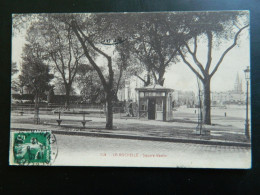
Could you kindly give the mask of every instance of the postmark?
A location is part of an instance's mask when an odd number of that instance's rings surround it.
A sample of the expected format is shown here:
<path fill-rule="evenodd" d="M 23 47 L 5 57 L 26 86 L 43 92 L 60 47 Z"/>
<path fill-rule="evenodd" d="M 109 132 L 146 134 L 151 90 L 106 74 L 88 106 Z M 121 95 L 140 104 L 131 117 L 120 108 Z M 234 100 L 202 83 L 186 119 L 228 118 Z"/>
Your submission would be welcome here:
<path fill-rule="evenodd" d="M 32 130 L 28 131 L 18 131 L 12 132 L 11 137 L 11 144 L 12 150 L 10 150 L 10 164 L 15 165 L 50 165 L 54 162 L 56 158 L 58 153 L 57 142 L 55 135 L 50 131 Z"/>

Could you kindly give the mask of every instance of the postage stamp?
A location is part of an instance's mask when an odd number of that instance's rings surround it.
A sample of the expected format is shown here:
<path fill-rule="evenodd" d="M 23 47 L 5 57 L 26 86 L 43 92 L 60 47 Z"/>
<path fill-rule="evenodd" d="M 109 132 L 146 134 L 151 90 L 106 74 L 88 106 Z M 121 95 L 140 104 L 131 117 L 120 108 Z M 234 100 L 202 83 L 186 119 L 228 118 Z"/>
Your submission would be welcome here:
<path fill-rule="evenodd" d="M 55 160 L 57 153 L 57 147 L 52 147 L 55 146 L 56 140 L 55 136 L 49 131 L 35 131 L 31 130 L 33 131 L 25 131 L 13 132 L 11 138 L 11 144 L 12 150 L 10 150 L 10 164 L 15 165 L 50 165 Z"/>

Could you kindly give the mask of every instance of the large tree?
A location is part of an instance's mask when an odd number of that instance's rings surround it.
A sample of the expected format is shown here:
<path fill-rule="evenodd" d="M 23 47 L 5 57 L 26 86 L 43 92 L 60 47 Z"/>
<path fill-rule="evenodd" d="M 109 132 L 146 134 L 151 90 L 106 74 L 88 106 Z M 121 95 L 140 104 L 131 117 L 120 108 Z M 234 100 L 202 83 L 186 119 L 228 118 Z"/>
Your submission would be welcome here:
<path fill-rule="evenodd" d="M 93 68 L 92 66 L 83 64 L 79 66 L 79 71 L 76 79 L 78 88 L 80 89 L 80 93 L 84 102 L 91 103 L 104 103 L 104 93 L 101 81 L 100 80 L 97 73 Z"/>
<path fill-rule="evenodd" d="M 122 32 L 120 26 L 124 25 L 127 21 L 127 17 L 123 16 L 120 17 L 116 14 L 74 14 L 70 15 L 61 15 L 57 16 L 57 19 L 62 22 L 69 25 L 72 29 L 76 36 L 88 61 L 86 64 L 90 64 L 97 73 L 100 80 L 102 84 L 105 95 L 106 107 L 106 129 L 113 129 L 113 100 L 116 94 L 114 89 L 115 77 L 115 72 L 119 69 L 117 65 L 113 59 L 113 46 L 110 48 L 104 47 L 104 44 L 102 44 L 102 40 L 109 38 L 110 39 L 116 39 L 122 36 Z"/>
<path fill-rule="evenodd" d="M 211 80 L 219 68 L 225 57 L 238 43 L 239 36 L 242 32 L 242 31 L 248 27 L 248 12 L 195 12 L 191 13 L 182 13 L 182 25 L 180 29 L 180 33 L 183 37 L 182 39 L 183 45 L 178 51 L 182 60 L 202 82 L 203 86 L 204 95 L 203 100 L 203 122 L 206 124 L 211 124 L 211 99 L 210 92 Z M 216 59 L 214 65 L 213 63 L 214 51 L 219 50 L 225 43 L 229 43 L 230 45 L 226 47 L 220 56 Z M 207 48 L 207 52 L 202 54 L 198 54 L 199 46 Z M 201 63 L 204 59 L 205 63 Z M 201 43 L 198 43 L 200 39 Z"/>
<path fill-rule="evenodd" d="M 149 85 L 151 81 L 152 77 L 155 83 L 163 86 L 164 82 L 164 76 L 167 68 L 173 63 L 177 61 L 177 50 L 181 42 L 178 38 L 178 26 L 179 24 L 178 15 L 175 16 L 175 20 L 170 20 L 171 13 L 153 13 L 145 14 L 143 13 L 132 16 L 135 21 L 131 30 L 132 34 L 131 39 L 131 45 L 130 49 L 134 57 L 138 59 L 140 64 L 138 68 L 133 67 L 133 70 L 137 70 L 133 73 L 143 81 L 145 85 Z M 140 76 L 140 70 L 143 66 L 143 71 L 145 71 L 147 76 L 145 79 Z M 171 28 L 171 30 L 168 29 Z"/>
<path fill-rule="evenodd" d="M 53 77 L 53 75 L 49 73 L 49 68 L 44 62 L 41 55 L 41 50 L 39 45 L 37 44 L 26 44 L 24 48 L 23 49 L 23 61 L 21 67 L 21 73 L 19 76 L 20 83 L 21 83 L 25 86 L 33 93 L 35 98 L 34 99 L 35 107 L 34 105 L 35 112 L 34 121 L 37 125 L 39 122 L 39 99 L 44 93 L 44 92 L 49 90 L 50 88 L 49 82 Z"/>
<path fill-rule="evenodd" d="M 32 25 L 28 33 L 31 33 L 36 30 L 41 37 L 41 41 L 46 54 L 49 57 L 50 61 L 49 61 L 56 71 L 55 71 L 62 82 L 64 86 L 65 92 L 65 107 L 69 109 L 71 90 L 72 92 L 72 86 L 76 76 L 78 69 L 83 53 L 80 49 L 80 45 L 78 43 L 70 25 L 61 22 L 56 20 L 51 15 L 47 15 L 43 14 L 38 17 L 39 20 Z"/>

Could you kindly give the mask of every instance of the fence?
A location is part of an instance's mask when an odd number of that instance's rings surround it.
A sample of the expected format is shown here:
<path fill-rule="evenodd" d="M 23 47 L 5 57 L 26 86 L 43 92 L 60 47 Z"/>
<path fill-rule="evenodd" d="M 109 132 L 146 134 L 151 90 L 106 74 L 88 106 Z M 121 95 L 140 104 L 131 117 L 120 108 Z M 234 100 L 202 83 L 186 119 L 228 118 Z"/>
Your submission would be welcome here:
<path fill-rule="evenodd" d="M 89 105 L 83 104 L 70 104 L 69 109 L 65 109 L 64 105 L 58 104 L 40 104 L 39 107 L 39 113 L 42 114 L 49 114 L 47 115 L 55 114 L 55 112 L 59 111 L 63 112 L 64 111 L 71 114 L 78 112 L 83 111 L 89 112 L 91 114 L 89 116 L 101 117 L 105 117 L 105 110 L 104 105 L 100 105 L 90 104 Z M 33 114 L 34 114 L 34 104 L 12 104 L 11 107 L 11 112 L 14 113 Z M 127 115 L 127 113 L 126 109 L 122 106 L 114 106 L 113 109 L 113 114 L 115 118 L 119 118 L 123 117 Z"/>

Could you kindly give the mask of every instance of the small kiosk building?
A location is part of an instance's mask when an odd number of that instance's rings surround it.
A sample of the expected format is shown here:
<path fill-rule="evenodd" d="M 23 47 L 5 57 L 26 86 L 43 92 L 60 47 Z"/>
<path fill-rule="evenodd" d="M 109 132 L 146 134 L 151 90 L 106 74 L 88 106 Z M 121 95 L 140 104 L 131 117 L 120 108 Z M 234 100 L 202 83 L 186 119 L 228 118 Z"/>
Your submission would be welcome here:
<path fill-rule="evenodd" d="M 172 95 L 173 89 L 163 87 L 163 86 L 156 84 L 157 85 L 152 85 L 141 88 L 136 88 L 138 95 L 137 101 L 138 105 L 138 112 L 139 118 L 144 118 L 152 120 L 156 120 L 167 121 L 172 120 Z"/>

